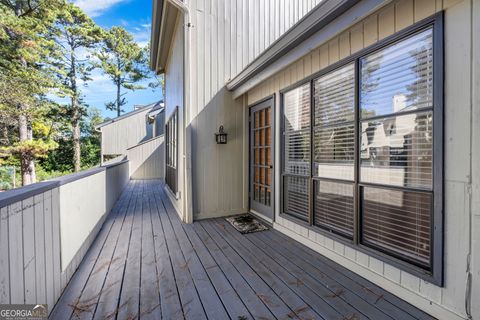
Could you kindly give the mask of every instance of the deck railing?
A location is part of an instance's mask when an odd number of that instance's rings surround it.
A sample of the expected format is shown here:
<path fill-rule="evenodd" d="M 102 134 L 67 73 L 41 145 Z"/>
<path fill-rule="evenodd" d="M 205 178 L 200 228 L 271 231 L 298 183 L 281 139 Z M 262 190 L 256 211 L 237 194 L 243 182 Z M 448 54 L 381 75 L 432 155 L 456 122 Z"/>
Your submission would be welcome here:
<path fill-rule="evenodd" d="M 163 144 L 164 144 L 164 136 L 160 135 L 151 139 L 147 140 L 127 149 L 127 157 L 130 161 L 130 174 L 132 179 L 163 179 L 165 176 L 165 156 Z"/>
<path fill-rule="evenodd" d="M 0 304 L 47 304 L 51 310 L 78 266 L 102 225 L 105 218 L 112 208 L 129 179 L 129 161 L 125 160 L 70 175 L 5 192 L 0 194 Z"/>

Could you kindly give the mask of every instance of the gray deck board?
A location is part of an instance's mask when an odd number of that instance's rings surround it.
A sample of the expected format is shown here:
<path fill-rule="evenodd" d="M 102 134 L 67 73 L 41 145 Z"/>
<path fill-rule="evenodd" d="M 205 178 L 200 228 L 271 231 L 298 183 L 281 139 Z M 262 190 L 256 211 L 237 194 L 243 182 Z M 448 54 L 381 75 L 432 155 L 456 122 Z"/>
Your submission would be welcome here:
<path fill-rule="evenodd" d="M 122 282 L 127 254 L 128 253 L 129 241 L 133 223 L 133 215 L 128 213 L 134 211 L 136 202 L 135 199 L 139 192 L 139 185 L 132 183 L 133 187 L 130 192 L 130 196 L 124 203 L 117 219 L 123 219 L 123 223 L 120 230 L 120 234 L 117 240 L 117 244 L 115 248 L 114 258 L 112 260 L 95 310 L 94 319 L 113 319 L 117 311 L 122 284 Z"/>
<path fill-rule="evenodd" d="M 425 313 L 303 245 L 274 230 L 246 235 L 241 235 L 222 219 L 205 220 L 188 225 L 182 223 L 164 191 L 161 181 L 131 181 L 121 196 L 51 314 L 51 319 L 286 319 L 433 319 Z"/>
<path fill-rule="evenodd" d="M 176 284 L 180 298 L 184 315 L 186 319 L 207 319 L 204 309 L 194 283 L 186 258 L 184 256 L 177 238 L 176 237 L 172 226 L 164 205 L 157 204 L 164 232 L 168 250 L 172 264 Z M 155 193 L 156 201 L 162 201 L 157 193 Z"/>

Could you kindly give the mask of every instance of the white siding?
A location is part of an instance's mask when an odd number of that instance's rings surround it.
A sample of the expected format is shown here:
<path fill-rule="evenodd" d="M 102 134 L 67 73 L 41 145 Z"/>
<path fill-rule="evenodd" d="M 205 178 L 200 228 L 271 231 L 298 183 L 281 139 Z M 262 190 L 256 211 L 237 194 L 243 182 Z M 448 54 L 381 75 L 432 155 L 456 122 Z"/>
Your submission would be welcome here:
<path fill-rule="evenodd" d="M 193 214 L 195 219 L 234 214 L 244 212 L 248 209 L 246 200 L 248 168 L 244 166 L 245 132 L 245 114 L 242 108 L 244 101 L 240 99 L 234 100 L 231 93 L 224 89 L 225 84 L 251 62 L 274 41 L 320 1 L 303 1 L 303 7 L 298 4 L 302 1 L 280 0 L 270 0 L 266 1 L 248 0 L 227 1 L 221 0 L 190 0 L 186 2 L 190 10 L 192 24 L 191 33 L 191 51 L 192 63 L 190 92 L 192 101 L 187 126 L 191 127 L 192 155 L 192 172 Z M 222 123 L 228 135 L 228 145 L 215 145 L 214 134 Z M 169 88 L 167 83 L 167 97 Z"/>
<path fill-rule="evenodd" d="M 102 137 L 101 145 L 102 155 L 125 155 L 127 149 L 141 142 L 152 138 L 152 129 L 153 125 L 146 122 L 146 115 L 150 110 L 152 108 L 147 108 L 137 113 L 101 127 Z"/>
<path fill-rule="evenodd" d="M 183 63 L 184 51 L 183 47 L 184 41 L 184 33 L 182 28 L 183 20 L 180 16 L 175 32 L 171 50 L 167 64 L 165 76 L 165 123 L 169 120 L 173 112 L 178 108 L 178 139 L 177 143 L 178 157 L 178 182 L 179 198 L 175 199 L 171 197 L 172 202 L 180 215 L 182 220 L 186 221 L 185 211 L 183 198 L 185 194 L 184 183 L 184 171 L 185 167 L 184 160 L 184 137 L 185 133 L 183 129 L 184 105 L 184 88 Z"/>
<path fill-rule="evenodd" d="M 160 136 L 138 145 L 127 150 L 127 158 L 129 159 L 130 167 L 130 179 L 164 179 L 165 161 L 165 155 L 164 136 Z"/>
<path fill-rule="evenodd" d="M 386 6 L 379 11 L 314 49 L 311 53 L 265 81 L 248 92 L 248 103 L 251 104 L 267 96 L 277 93 L 276 105 L 279 106 L 280 99 L 278 94 L 280 90 L 391 34 L 404 28 L 438 11 L 445 9 L 445 174 L 445 284 L 443 288 L 436 286 L 353 249 L 345 247 L 338 243 L 281 217 L 277 214 L 275 227 L 413 304 L 441 319 L 467 318 L 465 304 L 467 289 L 467 263 L 470 250 L 470 228 L 473 228 L 474 241 L 473 260 L 473 292 L 472 307 L 478 319 L 480 311 L 478 305 L 480 289 L 479 219 L 479 186 L 480 174 L 477 164 L 479 160 L 478 138 L 480 127 L 479 115 L 478 40 L 474 40 L 476 50 L 472 51 L 472 39 L 479 39 L 479 30 L 478 3 L 476 15 L 472 13 L 471 1 L 399 0 Z M 278 129 L 276 133 L 277 155 L 277 168 L 279 168 L 280 133 Z M 276 204 L 279 209 L 279 184 L 277 183 Z M 472 178 L 475 192 L 472 197 Z M 278 111 L 276 121 L 280 122 L 280 116 Z M 280 181 L 278 171 L 276 180 Z M 476 19 L 473 26 L 472 16 Z M 470 158 L 473 151 L 475 158 Z M 476 75 L 471 74 L 476 69 Z"/>
<path fill-rule="evenodd" d="M 473 43 L 472 58 L 472 100 L 471 104 L 472 108 L 472 116 L 471 120 L 472 126 L 472 130 L 471 134 L 472 138 L 472 157 L 471 161 L 472 189 L 471 201 L 472 223 L 470 227 L 470 231 L 472 238 L 472 264 L 471 268 L 472 276 L 472 284 L 471 313 L 474 319 L 480 319 L 480 304 L 477 302 L 480 301 L 480 166 L 478 165 L 480 162 L 480 1 L 474 1 L 472 11 L 472 37 Z"/>

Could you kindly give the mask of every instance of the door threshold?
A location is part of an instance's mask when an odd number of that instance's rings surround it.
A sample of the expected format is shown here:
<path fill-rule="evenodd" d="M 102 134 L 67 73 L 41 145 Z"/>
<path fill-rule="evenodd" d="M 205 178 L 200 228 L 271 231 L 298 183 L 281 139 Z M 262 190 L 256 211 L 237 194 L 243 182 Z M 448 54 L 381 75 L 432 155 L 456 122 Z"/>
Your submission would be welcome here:
<path fill-rule="evenodd" d="M 249 209 L 248 213 L 252 214 L 253 215 L 257 218 L 261 220 L 263 222 L 270 226 L 273 226 L 273 219 L 270 218 L 254 210 L 250 209 Z"/>

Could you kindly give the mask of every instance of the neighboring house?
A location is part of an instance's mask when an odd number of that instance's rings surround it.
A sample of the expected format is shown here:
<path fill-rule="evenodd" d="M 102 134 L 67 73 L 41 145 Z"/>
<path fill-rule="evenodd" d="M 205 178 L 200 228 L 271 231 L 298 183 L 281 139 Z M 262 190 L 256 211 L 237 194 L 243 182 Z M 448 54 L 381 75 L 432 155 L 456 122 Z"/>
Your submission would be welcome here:
<path fill-rule="evenodd" d="M 125 157 L 129 160 L 133 179 L 152 179 L 164 177 L 164 156 L 163 137 L 165 124 L 164 111 L 164 104 L 162 100 L 158 102 L 144 106 L 135 106 L 134 110 L 116 118 L 108 120 L 96 126 L 95 129 L 101 133 L 101 158 L 102 164 L 117 160 L 120 157 Z"/>
<path fill-rule="evenodd" d="M 151 68 L 165 74 L 166 174 L 167 191 L 184 222 L 251 211 L 280 231 L 434 316 L 443 319 L 480 319 L 480 125 L 480 5 L 479 1 L 397 0 L 254 1 L 250 0 L 225 1 L 153 0 Z M 222 125 L 227 135 L 227 144 L 217 144 L 215 137 Z"/>
<path fill-rule="evenodd" d="M 124 114 L 120 116 L 106 121 L 96 126 L 95 129 L 100 132 L 102 137 L 101 142 L 101 156 L 102 162 L 122 155 L 126 155 L 126 150 L 138 144 L 163 134 L 164 122 L 164 106 L 163 101 L 143 106 L 135 106 L 133 111 Z"/>

